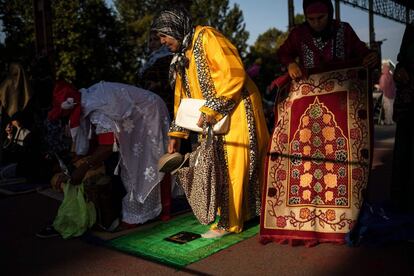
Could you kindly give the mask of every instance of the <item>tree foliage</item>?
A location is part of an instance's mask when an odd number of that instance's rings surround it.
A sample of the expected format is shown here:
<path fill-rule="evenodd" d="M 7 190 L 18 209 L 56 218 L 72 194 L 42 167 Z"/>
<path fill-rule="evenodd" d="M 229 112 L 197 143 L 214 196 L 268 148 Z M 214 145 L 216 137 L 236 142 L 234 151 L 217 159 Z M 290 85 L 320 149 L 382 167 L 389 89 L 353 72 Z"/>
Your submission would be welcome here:
<path fill-rule="evenodd" d="M 242 54 L 246 52 L 246 43 L 248 36 L 243 19 L 243 14 L 238 5 L 229 8 L 229 0 L 113 0 L 114 7 L 107 7 L 105 0 L 53 0 L 51 5 L 55 71 L 57 75 L 71 80 L 79 87 L 84 87 L 101 80 L 120 81 L 134 84 L 138 82 L 137 78 L 142 59 L 145 57 L 150 26 L 155 14 L 162 9 L 175 5 L 184 5 L 191 13 L 195 24 L 205 24 L 210 25 L 218 29 L 236 45 Z M 0 19 L 3 23 L 2 31 L 5 35 L 5 41 L 1 48 L 0 67 L 12 60 L 21 60 L 27 67 L 35 57 L 35 34 L 33 12 L 33 1 L 21 0 L 0 0 Z"/>
<path fill-rule="evenodd" d="M 249 55 L 247 57 L 247 65 L 250 66 L 251 64 L 260 62 L 260 74 L 256 77 L 255 81 L 261 91 L 264 92 L 266 88 L 275 77 L 280 71 L 280 67 L 278 65 L 277 57 L 276 53 L 280 45 L 280 41 L 282 40 L 286 33 L 281 31 L 276 28 L 270 28 L 265 32 L 259 35 L 255 42 L 253 46 L 250 47 Z"/>
<path fill-rule="evenodd" d="M 298 25 L 304 22 L 305 22 L 305 18 L 304 14 L 296 14 L 294 18 L 295 25 Z"/>
<path fill-rule="evenodd" d="M 244 56 L 247 49 L 247 41 L 249 34 L 245 29 L 245 25 L 242 11 L 240 9 L 238 4 L 234 4 L 230 10 L 228 0 L 211 0 L 207 1 L 203 0 L 194 0 L 191 6 L 191 12 L 195 25 L 207 25 L 215 27 L 225 35 L 236 46 L 240 53 Z"/>
<path fill-rule="evenodd" d="M 157 0 L 115 0 L 114 3 L 120 20 L 126 30 L 127 36 L 127 44 L 134 49 L 130 56 L 130 63 L 134 63 L 136 67 L 140 67 L 140 61 L 145 54 L 147 49 L 147 42 L 149 35 L 150 25 L 156 13 L 163 9 L 173 6 L 184 6 L 191 14 L 195 25 L 210 25 L 218 29 L 236 45 L 241 53 L 245 53 L 247 45 L 248 34 L 245 30 L 245 26 L 242 12 L 237 5 L 230 9 L 228 0 L 211 0 L 207 1 L 199 0 Z"/>
<path fill-rule="evenodd" d="M 100 0 L 72 1 L 55 0 L 53 7 L 53 31 L 55 48 L 56 72 L 58 76 L 62 76 L 74 81 L 80 86 L 86 86 L 101 80 L 114 81 L 124 81 L 125 77 L 122 70 L 125 69 L 125 62 L 119 57 L 119 53 L 123 51 L 123 38 L 121 26 L 114 15 L 112 10 L 106 6 L 104 1 Z"/>
<path fill-rule="evenodd" d="M 279 47 L 280 37 L 284 35 L 284 32 L 281 31 L 276 28 L 270 28 L 265 32 L 259 35 L 257 39 L 252 47 L 252 51 L 253 51 L 258 54 L 263 55 L 275 55 L 277 50 Z"/>
<path fill-rule="evenodd" d="M 277 76 L 281 74 L 281 67 L 279 62 L 277 58 L 277 52 L 279 48 L 284 42 L 288 36 L 289 32 L 287 31 L 282 31 L 278 29 L 273 27 L 258 36 L 255 42 L 251 47 L 246 61 L 247 64 L 250 65 L 259 60 L 261 61 L 261 74 L 260 78 L 256 82 L 261 90 L 267 89 L 265 87 Z M 304 15 L 300 14 L 296 14 L 294 20 L 296 25 L 303 23 L 305 19 Z"/>
<path fill-rule="evenodd" d="M 123 53 L 127 51 L 123 43 L 125 35 L 113 11 L 107 7 L 104 0 L 55 0 L 51 6 L 52 18 L 52 30 L 54 49 L 55 70 L 57 75 L 72 81 L 79 87 L 83 87 L 100 80 L 127 81 L 129 75 L 124 72 L 129 70 L 129 66 L 123 59 Z M 0 18 L 3 22 L 3 31 L 5 35 L 4 49 L 9 59 L 3 59 L 3 63 L 13 60 L 21 60 L 27 68 L 35 56 L 35 37 L 32 1 L 20 0 L 0 0 Z"/>
<path fill-rule="evenodd" d="M 124 40 L 124 45 L 128 50 L 127 54 L 126 52 L 120 54 L 124 55 L 123 58 L 131 67 L 129 73 L 131 74 L 130 78 L 130 82 L 134 83 L 138 82 L 137 74 L 147 51 L 147 44 L 149 36 L 150 27 L 154 14 L 160 6 L 166 6 L 169 1 L 163 0 L 159 1 L 149 0 L 115 0 L 114 3 L 117 13 L 117 15 L 125 35 Z"/>
<path fill-rule="evenodd" d="M 1 67 L 3 67 L 9 62 L 13 60 L 15 61 L 19 61 L 24 64 L 29 64 L 31 59 L 35 56 L 35 49 L 34 38 L 35 38 L 33 12 L 31 8 L 32 2 L 30 1 L 20 1 L 0 0 L 0 18 L 3 26 L 1 31 L 4 33 L 5 37 L 2 47 L 2 55 L 0 55 L 0 59 Z"/>

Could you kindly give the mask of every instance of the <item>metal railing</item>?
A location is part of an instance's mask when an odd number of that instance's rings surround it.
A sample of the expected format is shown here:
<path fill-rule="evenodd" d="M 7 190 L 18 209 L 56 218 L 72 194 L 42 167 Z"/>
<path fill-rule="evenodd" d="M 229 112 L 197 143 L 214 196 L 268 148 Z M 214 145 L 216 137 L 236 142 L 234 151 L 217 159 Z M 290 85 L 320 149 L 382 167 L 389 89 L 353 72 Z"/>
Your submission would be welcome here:
<path fill-rule="evenodd" d="M 375 14 L 403 24 L 408 23 L 414 20 L 414 10 L 410 9 L 403 5 L 395 2 L 391 0 L 339 0 L 341 2 L 347 5 L 359 8 L 366 11 L 369 11 L 369 2 L 373 1 L 373 13 Z"/>

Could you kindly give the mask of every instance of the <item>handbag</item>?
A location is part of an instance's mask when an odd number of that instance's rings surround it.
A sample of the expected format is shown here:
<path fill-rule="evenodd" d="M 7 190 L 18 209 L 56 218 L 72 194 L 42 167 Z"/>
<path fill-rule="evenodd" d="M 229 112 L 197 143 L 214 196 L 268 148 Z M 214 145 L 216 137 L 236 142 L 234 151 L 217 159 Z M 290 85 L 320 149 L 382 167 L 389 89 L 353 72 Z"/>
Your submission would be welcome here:
<path fill-rule="evenodd" d="M 218 200 L 220 193 L 222 183 L 225 183 L 225 175 L 222 169 L 219 168 L 220 164 L 220 158 L 217 145 L 217 140 L 214 139 L 211 127 L 209 127 L 207 137 L 201 140 L 201 144 L 194 151 L 189 154 L 189 166 L 178 169 L 176 175 L 178 184 L 183 188 L 188 202 L 192 209 L 195 216 L 201 224 L 207 225 L 215 221 L 218 204 Z"/>
<path fill-rule="evenodd" d="M 17 132 L 17 133 L 14 134 L 12 138 L 7 141 L 3 144 L 3 150 L 11 154 L 23 154 L 27 152 L 27 147 L 26 147 L 23 145 L 18 144 L 18 138 L 21 131 L 21 128 L 19 128 Z"/>
<path fill-rule="evenodd" d="M 200 108 L 205 104 L 206 100 L 202 99 L 182 98 L 180 104 L 177 111 L 175 120 L 175 124 L 180 127 L 196 132 L 200 133 L 204 130 L 197 125 L 197 124 L 201 114 Z M 213 129 L 214 134 L 224 134 L 228 132 L 230 124 L 230 117 L 227 115 L 220 120 L 214 124 Z"/>

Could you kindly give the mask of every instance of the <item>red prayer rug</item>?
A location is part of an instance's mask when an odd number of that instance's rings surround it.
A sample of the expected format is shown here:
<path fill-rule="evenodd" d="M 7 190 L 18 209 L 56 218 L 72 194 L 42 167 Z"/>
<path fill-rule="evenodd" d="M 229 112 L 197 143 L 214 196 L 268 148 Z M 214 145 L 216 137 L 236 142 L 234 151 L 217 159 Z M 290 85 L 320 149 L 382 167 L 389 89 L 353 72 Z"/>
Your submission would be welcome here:
<path fill-rule="evenodd" d="M 260 242 L 299 243 L 311 246 L 320 242 L 329 242 L 344 243 L 345 234 L 355 225 L 362 202 L 362 192 L 367 186 L 370 167 L 371 147 L 370 115 L 367 70 L 360 68 L 350 68 L 310 75 L 307 79 L 291 82 L 290 87 L 279 92 L 275 105 L 275 125 L 265 165 L 265 181 L 263 193 L 260 235 Z"/>

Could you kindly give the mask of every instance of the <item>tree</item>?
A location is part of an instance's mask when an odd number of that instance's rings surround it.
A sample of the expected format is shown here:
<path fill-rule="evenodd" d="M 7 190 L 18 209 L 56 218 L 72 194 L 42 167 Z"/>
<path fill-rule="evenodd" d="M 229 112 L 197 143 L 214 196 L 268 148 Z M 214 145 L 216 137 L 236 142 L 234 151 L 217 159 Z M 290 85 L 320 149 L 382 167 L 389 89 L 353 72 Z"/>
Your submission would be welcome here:
<path fill-rule="evenodd" d="M 270 28 L 265 32 L 259 35 L 255 42 L 253 46 L 250 47 L 249 55 L 247 57 L 247 65 L 253 64 L 256 60 L 260 59 L 262 61 L 261 70 L 261 74 L 260 78 L 256 81 L 260 89 L 263 90 L 275 77 L 281 73 L 281 66 L 277 58 L 277 51 L 286 39 L 288 35 L 288 31 L 282 31 L 275 28 Z M 303 23 L 305 19 L 304 15 L 300 14 L 297 14 L 294 20 L 296 25 Z"/>
<path fill-rule="evenodd" d="M 150 26 L 155 12 L 161 7 L 166 7 L 168 2 L 165 0 L 158 1 L 152 0 L 115 0 L 114 2 L 119 20 L 125 35 L 123 45 L 128 51 L 120 54 L 124 55 L 123 58 L 130 66 L 130 70 L 127 71 L 129 75 L 128 77 L 130 82 L 134 83 L 138 83 L 138 71 L 141 66 L 147 51 L 147 43 L 149 36 Z"/>
<path fill-rule="evenodd" d="M 52 32 L 54 44 L 56 74 L 72 81 L 79 87 L 83 87 L 100 80 L 126 81 L 129 75 L 122 72 L 129 70 L 129 65 L 122 58 L 125 51 L 123 41 L 123 31 L 113 11 L 107 7 L 104 0 L 75 0 L 71 1 L 55 0 L 52 6 Z M 32 1 L 22 0 L 0 0 L 0 18 L 3 22 L 3 31 L 5 35 L 4 51 L 8 57 L 22 61 L 27 68 L 35 57 L 34 47 L 35 37 Z"/>
<path fill-rule="evenodd" d="M 53 7 L 53 32 L 56 56 L 56 74 L 74 81 L 78 87 L 84 87 L 101 80 L 114 81 L 125 81 L 123 71 L 125 63 L 119 56 L 122 51 L 122 32 L 120 25 L 111 9 L 106 6 L 103 0 L 70 1 L 60 0 L 55 0 Z"/>
<path fill-rule="evenodd" d="M 0 83 L 6 76 L 6 74 L 7 70 L 5 61 L 2 60 L 2 58 L 0 58 Z M 5 49 L 5 45 L 2 43 L 0 43 L 0 57 L 6 57 Z"/>
<path fill-rule="evenodd" d="M 236 46 L 242 56 L 245 56 L 247 47 L 247 42 L 249 34 L 245 29 L 245 25 L 242 11 L 240 9 L 238 4 L 234 4 L 230 10 L 228 0 L 212 0 L 208 1 L 202 0 L 194 0 L 191 6 L 191 12 L 195 25 L 209 25 L 215 27 Z"/>
<path fill-rule="evenodd" d="M 276 28 L 270 28 L 265 32 L 259 35 L 255 42 L 253 46 L 250 47 L 250 50 L 246 60 L 248 67 L 254 63 L 258 63 L 260 60 L 260 73 L 254 80 L 262 93 L 266 92 L 266 88 L 275 77 L 280 71 L 280 67 L 278 63 L 276 53 L 280 45 L 279 43 L 280 37 L 284 37 L 284 33 Z"/>
<path fill-rule="evenodd" d="M 188 9 L 194 20 L 194 24 L 207 25 L 211 25 L 219 30 L 234 43 L 242 55 L 246 52 L 246 42 L 248 38 L 248 32 L 245 31 L 245 25 L 243 22 L 243 14 L 236 3 L 232 9 L 229 9 L 229 0 L 212 0 L 208 1 L 200 0 L 157 0 L 115 0 L 114 4 L 118 13 L 119 18 L 123 25 L 126 31 L 126 39 L 128 47 L 132 49 L 129 56 L 130 64 L 134 64 L 137 71 L 141 64 L 140 63 L 145 55 L 147 50 L 147 42 L 149 35 L 150 25 L 156 13 L 161 10 L 176 5 L 183 6 Z"/>
<path fill-rule="evenodd" d="M 296 14 L 294 18 L 295 25 L 298 25 L 304 22 L 305 22 L 305 16 L 302 14 Z"/>
<path fill-rule="evenodd" d="M 276 55 L 276 52 L 280 45 L 279 45 L 278 41 L 280 41 L 280 37 L 284 35 L 284 32 L 281 31 L 276 28 L 270 28 L 265 32 L 259 35 L 253 46 L 251 47 L 251 51 L 252 51 L 259 55 Z"/>
<path fill-rule="evenodd" d="M 18 61 L 26 65 L 32 60 L 35 54 L 34 49 L 35 49 L 34 40 L 35 35 L 34 28 L 33 12 L 31 8 L 32 2 L 21 0 L 20 1 L 0 0 L 0 19 L 3 25 L 2 31 L 5 35 L 4 44 L 0 58 L 0 62 L 4 65 L 12 61 Z"/>
<path fill-rule="evenodd" d="M 54 44 L 55 63 L 55 70 L 57 74 L 71 80 L 79 87 L 83 87 L 100 80 L 107 80 L 137 83 L 138 70 L 145 55 L 150 25 L 156 12 L 175 4 L 184 5 L 192 14 L 196 24 L 209 24 L 218 29 L 237 46 L 241 54 L 245 53 L 248 34 L 245 30 L 242 12 L 236 4 L 230 9 L 228 0 L 212 0 L 208 1 L 192 0 L 114 0 L 115 9 L 108 8 L 104 0 L 54 0 L 52 7 L 52 32 Z M 0 0 L 0 18 L 3 22 L 3 31 L 5 35 L 5 40 L 0 62 L 4 64 L 12 59 L 19 59 L 27 67 L 35 57 L 35 37 L 32 1 L 22 0 Z"/>

